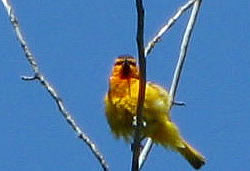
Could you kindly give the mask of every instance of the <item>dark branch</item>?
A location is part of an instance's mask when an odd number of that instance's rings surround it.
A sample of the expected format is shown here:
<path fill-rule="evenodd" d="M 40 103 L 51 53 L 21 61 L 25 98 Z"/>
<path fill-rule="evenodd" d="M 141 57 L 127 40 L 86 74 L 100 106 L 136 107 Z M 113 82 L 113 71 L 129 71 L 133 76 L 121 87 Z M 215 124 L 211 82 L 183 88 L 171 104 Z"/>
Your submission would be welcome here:
<path fill-rule="evenodd" d="M 144 10 L 142 0 L 136 0 L 137 16 L 137 41 L 139 60 L 139 67 L 140 75 L 139 86 L 139 90 L 137 106 L 137 117 L 136 122 L 137 122 L 135 131 L 134 142 L 134 146 L 132 164 L 132 171 L 138 171 L 139 169 L 139 163 L 138 161 L 140 153 L 141 130 L 142 126 L 142 111 L 145 97 L 146 77 L 146 61 L 144 51 Z"/>

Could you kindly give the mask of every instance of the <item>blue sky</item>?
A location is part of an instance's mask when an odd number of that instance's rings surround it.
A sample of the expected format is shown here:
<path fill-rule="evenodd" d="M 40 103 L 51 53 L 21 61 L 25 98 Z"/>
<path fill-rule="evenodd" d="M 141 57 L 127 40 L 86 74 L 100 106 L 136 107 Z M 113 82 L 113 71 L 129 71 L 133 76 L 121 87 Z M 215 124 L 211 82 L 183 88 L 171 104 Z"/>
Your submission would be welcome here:
<path fill-rule="evenodd" d="M 118 56 L 122 54 L 129 54 L 137 56 L 136 41 L 136 16 L 135 1 L 123 1 L 111 0 L 107 3 L 93 0 L 77 1 L 62 0 L 58 3 L 47 0 L 39 1 L 24 1 L 12 0 L 13 5 L 20 22 L 24 34 L 38 62 L 42 72 L 54 86 L 63 99 L 66 106 L 81 127 L 96 143 L 106 158 L 112 170 L 130 170 L 131 162 L 130 146 L 122 141 L 115 140 L 110 133 L 104 114 L 103 98 L 107 87 L 107 81 L 113 61 Z M 250 72 L 250 36 L 249 32 L 250 24 L 250 2 L 246 1 L 237 2 L 229 0 L 225 1 L 203 1 L 201 9 L 188 52 L 187 58 L 177 94 L 177 100 L 186 101 L 186 107 L 175 107 L 172 111 L 172 118 L 180 129 L 184 138 L 205 155 L 208 163 L 201 169 L 205 171 L 218 170 L 250 170 L 249 162 L 250 120 L 249 90 L 250 84 L 249 78 Z M 44 89 L 36 82 L 24 82 L 19 77 L 23 75 L 32 76 L 31 70 L 16 39 L 9 21 L 1 4 L 0 23 L 0 57 L 0 80 L 1 90 L 0 103 L 1 113 L 0 128 L 1 132 L 0 151 L 0 170 L 33 170 L 37 171 L 50 170 L 101 170 L 100 166 L 86 145 L 79 140 L 58 111 L 55 103 Z M 181 38 L 189 13 L 186 13 L 156 47 L 147 59 L 148 65 L 148 80 L 154 81 L 167 88 L 170 86 L 178 54 Z M 184 1 L 171 1 L 159 0 L 157 1 L 145 1 L 146 18 L 145 31 L 145 42 L 149 41 L 160 28 Z M 164 149 L 160 146 L 155 146 L 142 170 L 192 170 L 188 163 L 178 154 Z"/>

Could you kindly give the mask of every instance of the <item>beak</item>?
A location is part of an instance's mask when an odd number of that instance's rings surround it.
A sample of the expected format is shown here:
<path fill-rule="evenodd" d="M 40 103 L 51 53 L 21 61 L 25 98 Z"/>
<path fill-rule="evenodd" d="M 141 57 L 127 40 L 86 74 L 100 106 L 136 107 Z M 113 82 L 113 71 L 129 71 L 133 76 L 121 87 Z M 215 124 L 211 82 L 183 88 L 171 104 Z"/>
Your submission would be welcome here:
<path fill-rule="evenodd" d="M 122 66 L 123 70 L 123 76 L 125 76 L 125 77 L 129 75 L 130 73 L 130 65 L 127 59 L 126 58 Z"/>
<path fill-rule="evenodd" d="M 123 67 L 128 68 L 129 67 L 129 63 L 127 59 L 126 58 L 123 64 Z"/>

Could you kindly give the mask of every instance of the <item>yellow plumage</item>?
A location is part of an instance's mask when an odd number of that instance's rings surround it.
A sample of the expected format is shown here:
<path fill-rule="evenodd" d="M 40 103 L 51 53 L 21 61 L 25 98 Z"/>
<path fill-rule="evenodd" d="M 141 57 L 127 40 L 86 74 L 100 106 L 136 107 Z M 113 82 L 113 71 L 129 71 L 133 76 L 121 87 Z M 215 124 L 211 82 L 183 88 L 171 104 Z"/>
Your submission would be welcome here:
<path fill-rule="evenodd" d="M 106 117 L 112 132 L 118 138 L 122 137 L 127 141 L 131 139 L 134 134 L 134 129 L 133 122 L 136 115 L 137 101 L 139 86 L 139 77 L 138 70 L 135 59 L 129 56 L 123 56 L 116 59 L 109 82 L 109 89 L 104 100 L 105 101 Z M 145 100 L 143 108 L 143 121 L 145 125 L 142 129 L 142 135 L 145 137 L 150 137 L 155 143 L 159 143 L 165 147 L 173 149 L 183 155 L 190 163 L 194 168 L 198 169 L 205 163 L 205 159 L 199 152 L 194 149 L 182 138 L 176 125 L 171 121 L 169 113 L 170 105 L 170 98 L 168 93 L 165 89 L 158 85 L 147 81 L 145 92 Z"/>

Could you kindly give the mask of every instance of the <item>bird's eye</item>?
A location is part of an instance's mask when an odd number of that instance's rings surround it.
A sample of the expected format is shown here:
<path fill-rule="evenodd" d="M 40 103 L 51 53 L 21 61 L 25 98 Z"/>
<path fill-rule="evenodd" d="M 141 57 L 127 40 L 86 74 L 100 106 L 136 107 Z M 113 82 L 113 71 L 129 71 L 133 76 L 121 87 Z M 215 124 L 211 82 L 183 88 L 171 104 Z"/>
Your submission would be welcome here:
<path fill-rule="evenodd" d="M 128 61 L 129 65 L 136 66 L 136 65 L 135 61 Z"/>

